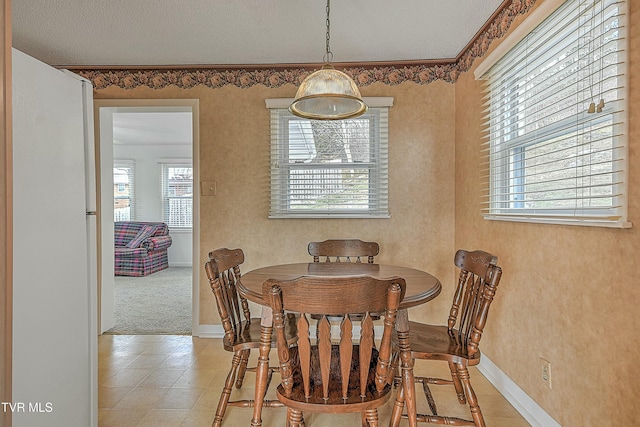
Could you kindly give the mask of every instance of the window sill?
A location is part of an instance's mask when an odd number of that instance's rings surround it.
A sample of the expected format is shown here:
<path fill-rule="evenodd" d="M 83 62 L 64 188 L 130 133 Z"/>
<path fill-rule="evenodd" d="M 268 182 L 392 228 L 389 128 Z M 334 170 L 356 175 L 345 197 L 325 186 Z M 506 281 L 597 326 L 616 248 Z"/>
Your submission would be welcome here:
<path fill-rule="evenodd" d="M 553 218 L 530 217 L 526 216 L 509 216 L 487 215 L 483 215 L 483 218 L 487 220 L 498 221 L 521 222 L 532 223 L 549 224 L 562 225 L 583 226 L 627 229 L 632 228 L 632 223 L 627 221 L 593 220 L 567 219 Z"/>
<path fill-rule="evenodd" d="M 179 234 L 190 234 L 194 231 L 193 230 L 192 228 L 179 227 L 181 228 L 175 227 L 169 227 L 169 229 L 170 233 Z"/>
<path fill-rule="evenodd" d="M 321 214 L 297 213 L 295 214 L 291 214 L 269 215 L 268 218 L 271 219 L 330 219 L 334 218 L 339 219 L 386 219 L 390 218 L 390 214 L 345 214 L 341 213 L 329 214 Z"/>

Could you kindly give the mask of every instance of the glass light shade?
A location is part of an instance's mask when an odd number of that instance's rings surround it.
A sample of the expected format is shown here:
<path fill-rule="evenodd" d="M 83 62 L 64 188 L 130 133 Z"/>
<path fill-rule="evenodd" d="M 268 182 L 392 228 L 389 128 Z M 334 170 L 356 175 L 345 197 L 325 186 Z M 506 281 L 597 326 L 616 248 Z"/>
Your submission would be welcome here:
<path fill-rule="evenodd" d="M 334 69 L 328 62 L 319 70 L 308 76 L 301 84 L 289 109 L 292 114 L 304 118 L 318 120 L 336 120 L 352 118 L 361 115 L 367 111 L 367 105 L 362 101 L 360 93 L 354 81 L 344 73 Z"/>

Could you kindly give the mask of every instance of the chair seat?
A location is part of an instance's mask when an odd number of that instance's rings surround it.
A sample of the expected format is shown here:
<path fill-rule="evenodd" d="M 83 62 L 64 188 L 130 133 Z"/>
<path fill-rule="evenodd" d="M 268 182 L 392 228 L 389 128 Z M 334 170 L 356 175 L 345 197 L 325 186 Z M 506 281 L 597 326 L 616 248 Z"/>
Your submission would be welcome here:
<path fill-rule="evenodd" d="M 293 378 L 293 387 L 290 394 L 285 393 L 282 383 L 277 388 L 278 399 L 289 407 L 304 411 L 336 413 L 336 406 L 341 407 L 346 411 L 354 412 L 363 411 L 370 408 L 378 407 L 390 398 L 392 389 L 390 383 L 379 393 L 376 389 L 374 380 L 379 351 L 373 349 L 369 372 L 368 388 L 364 397 L 359 395 L 360 383 L 358 369 L 354 369 L 358 364 L 359 345 L 354 345 L 353 350 L 349 382 L 349 391 L 347 400 L 343 400 L 340 380 L 330 382 L 328 400 L 324 400 L 320 369 L 311 369 L 311 377 L 310 398 L 305 398 L 301 371 L 299 362 L 298 347 L 291 347 L 289 351 L 291 359 L 294 363 Z M 339 345 L 332 345 L 331 365 L 330 371 L 339 377 Z M 319 351 L 317 346 L 311 346 L 311 366 L 319 366 Z"/>
<path fill-rule="evenodd" d="M 446 326 L 425 324 L 409 321 L 409 340 L 411 344 L 411 351 L 414 358 L 420 359 L 443 360 L 449 361 L 453 363 L 462 363 L 468 366 L 473 366 L 478 364 L 481 356 L 479 351 L 469 358 L 466 344 L 459 342 L 457 332 L 454 328 L 454 333 L 450 334 Z"/>
<path fill-rule="evenodd" d="M 261 318 L 251 318 L 250 322 L 243 321 L 232 329 L 237 331 L 232 344 L 226 335 L 223 339 L 223 346 L 226 351 L 234 352 L 239 350 L 254 349 L 259 349 L 261 332 Z M 297 339 L 296 318 L 292 315 L 287 317 L 285 324 L 285 334 L 289 343 L 294 344 Z M 276 348 L 276 336 L 272 336 L 272 347 Z"/>

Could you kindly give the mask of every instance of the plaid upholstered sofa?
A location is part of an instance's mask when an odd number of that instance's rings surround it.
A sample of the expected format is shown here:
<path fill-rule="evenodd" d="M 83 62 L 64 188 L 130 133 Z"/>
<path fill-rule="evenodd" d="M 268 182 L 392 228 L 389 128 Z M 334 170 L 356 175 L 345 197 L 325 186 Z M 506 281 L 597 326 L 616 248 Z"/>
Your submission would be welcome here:
<path fill-rule="evenodd" d="M 168 259 L 167 250 L 172 243 L 167 224 L 160 222 L 147 222 L 124 221 L 115 223 L 115 276 L 146 276 L 161 270 L 168 268 Z"/>

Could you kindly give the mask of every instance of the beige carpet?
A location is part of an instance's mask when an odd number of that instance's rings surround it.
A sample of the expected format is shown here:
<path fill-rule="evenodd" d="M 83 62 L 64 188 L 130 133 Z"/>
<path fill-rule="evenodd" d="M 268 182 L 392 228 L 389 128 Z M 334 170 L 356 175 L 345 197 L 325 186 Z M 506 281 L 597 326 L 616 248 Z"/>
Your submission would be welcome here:
<path fill-rule="evenodd" d="M 173 334 L 177 335 L 192 334 L 192 269 L 188 267 L 172 267 L 145 277 L 133 277 L 115 276 L 115 326 L 105 333 L 110 334 Z"/>

